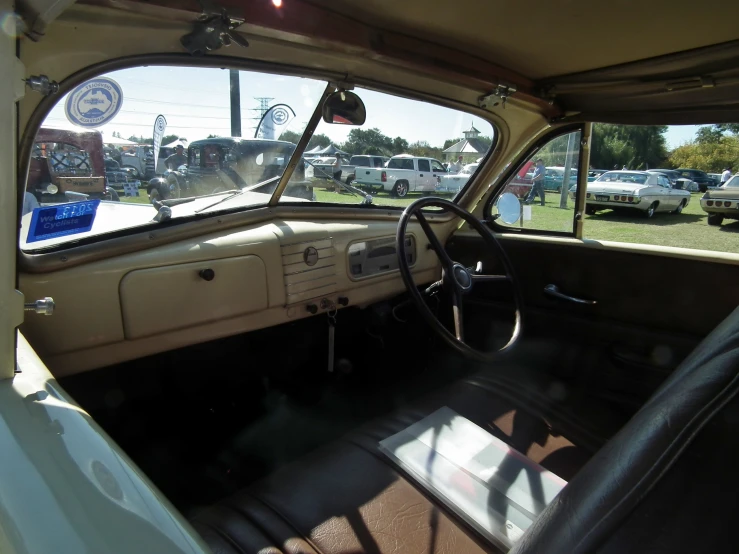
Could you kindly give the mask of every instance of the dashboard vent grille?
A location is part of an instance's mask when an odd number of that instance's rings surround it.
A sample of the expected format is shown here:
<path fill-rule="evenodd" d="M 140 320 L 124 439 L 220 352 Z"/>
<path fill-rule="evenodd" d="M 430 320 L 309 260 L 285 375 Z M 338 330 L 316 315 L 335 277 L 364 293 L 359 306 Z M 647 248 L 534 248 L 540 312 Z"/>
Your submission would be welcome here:
<path fill-rule="evenodd" d="M 335 251 L 332 238 L 282 245 L 281 249 L 286 296 L 286 304 L 290 305 L 336 292 L 337 288 Z"/>

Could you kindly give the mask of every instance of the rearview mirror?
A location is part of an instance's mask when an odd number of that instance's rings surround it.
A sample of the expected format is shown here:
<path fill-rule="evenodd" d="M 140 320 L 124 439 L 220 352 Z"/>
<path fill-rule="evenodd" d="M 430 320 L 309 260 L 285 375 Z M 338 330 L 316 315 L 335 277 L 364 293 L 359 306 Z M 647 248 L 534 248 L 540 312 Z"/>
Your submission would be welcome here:
<path fill-rule="evenodd" d="M 511 225 L 517 223 L 521 216 L 521 205 L 519 199 L 513 193 L 507 192 L 499 197 L 496 203 L 496 205 L 500 219 L 506 224 Z"/>
<path fill-rule="evenodd" d="M 354 125 L 361 125 L 365 123 L 366 117 L 366 110 L 363 102 L 359 96 L 354 93 L 346 91 L 339 91 L 331 94 L 324 103 L 323 108 L 323 120 L 327 123 L 331 124 Z"/>

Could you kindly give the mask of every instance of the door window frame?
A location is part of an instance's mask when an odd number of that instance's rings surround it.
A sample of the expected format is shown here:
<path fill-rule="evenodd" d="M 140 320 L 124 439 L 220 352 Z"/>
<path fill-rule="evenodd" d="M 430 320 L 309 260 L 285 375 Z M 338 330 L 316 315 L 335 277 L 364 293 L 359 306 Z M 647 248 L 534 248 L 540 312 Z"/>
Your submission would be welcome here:
<path fill-rule="evenodd" d="M 579 122 L 558 127 L 539 137 L 510 164 L 500 177 L 493 190 L 483 206 L 483 218 L 496 233 L 512 233 L 572 238 L 580 238 L 582 226 L 577 224 L 582 222 L 585 196 L 584 192 L 587 185 L 587 175 L 589 166 L 590 148 L 592 133 L 592 124 L 584 122 Z M 532 229 L 501 225 L 496 222 L 492 215 L 493 204 L 502 193 L 509 182 L 517 173 L 526 161 L 530 160 L 545 146 L 554 139 L 577 131 L 581 133 L 579 148 L 579 164 L 575 168 L 578 172 L 577 179 L 578 187 L 575 200 L 571 232 L 550 230 Z M 585 171 L 582 170 L 584 163 Z"/>

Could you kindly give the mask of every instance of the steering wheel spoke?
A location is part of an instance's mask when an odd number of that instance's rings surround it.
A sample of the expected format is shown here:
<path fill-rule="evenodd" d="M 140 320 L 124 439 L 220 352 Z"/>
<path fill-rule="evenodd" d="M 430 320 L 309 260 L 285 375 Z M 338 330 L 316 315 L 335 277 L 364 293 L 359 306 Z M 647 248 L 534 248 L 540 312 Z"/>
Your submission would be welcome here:
<path fill-rule="evenodd" d="M 420 210 L 415 215 L 421 227 L 429 241 L 432 248 L 440 259 L 441 263 L 445 270 L 450 271 L 454 263 L 449 256 L 423 214 Z"/>
<path fill-rule="evenodd" d="M 464 344 L 464 325 L 463 318 L 464 312 L 463 305 L 464 301 L 463 294 L 460 290 L 454 289 L 452 296 L 452 304 L 455 333 L 456 339 Z"/>
<path fill-rule="evenodd" d="M 510 277 L 507 275 L 483 275 L 473 274 L 471 275 L 473 282 L 494 282 L 511 281 Z"/>

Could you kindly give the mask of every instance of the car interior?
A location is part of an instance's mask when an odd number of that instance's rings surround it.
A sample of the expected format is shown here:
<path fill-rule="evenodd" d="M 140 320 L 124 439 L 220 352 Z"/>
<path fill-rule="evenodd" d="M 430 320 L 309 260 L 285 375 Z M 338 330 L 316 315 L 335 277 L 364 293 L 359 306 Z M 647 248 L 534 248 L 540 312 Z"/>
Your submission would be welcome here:
<path fill-rule="evenodd" d="M 77 447 L 89 466 L 95 448 L 114 448 L 152 489 L 194 546 L 217 553 L 435 553 L 736 552 L 739 542 L 733 530 L 739 415 L 739 255 L 584 239 L 582 230 L 592 122 L 635 124 L 696 124 L 739 121 L 738 5 L 654 2 L 634 10 L 584 2 L 454 3 L 300 0 L 264 3 L 221 0 L 213 13 L 193 2 L 85 0 L 67 5 L 54 21 L 26 30 L 38 40 L 20 39 L 17 53 L 27 75 L 46 75 L 60 87 L 55 95 L 27 90 L 19 105 L 18 183 L 23 196 L 36 133 L 75 87 L 102 74 L 124 82 L 126 71 L 162 71 L 161 96 L 172 97 L 170 68 L 256 72 L 317 82 L 306 99 L 295 151 L 282 165 L 256 168 L 279 180 L 274 191 L 238 208 L 239 196 L 184 198 L 111 209 L 124 226 L 31 243 L 31 214 L 17 227 L 18 288 L 28 302 L 53 297 L 53 315 L 27 313 L 19 330 L 25 363 L 38 354 L 51 397 L 78 408 L 98 446 Z M 320 113 L 327 94 L 351 89 L 366 103 L 367 128 L 382 125 L 376 102 L 380 94 L 459 114 L 459 129 L 487 124 L 492 145 L 458 196 L 411 194 L 404 204 L 379 194 L 372 204 L 350 190 L 324 191 L 312 202 L 282 196 L 313 134 L 336 132 Z M 380 444 L 445 408 L 475 424 L 530 464 L 520 475 L 497 472 L 508 488 L 525 479 L 538 505 L 522 530 L 493 491 L 484 500 L 488 528 L 387 454 Z M 567 133 L 573 136 L 566 159 L 578 180 L 573 215 L 562 228 L 524 227 L 523 208 L 506 209 L 521 166 Z M 132 532 L 97 538 L 101 551 L 188 551 L 130 499 L 114 497 L 109 467 L 99 493 L 108 511 L 80 503 L 77 517 L 97 524 L 124 511 Z M 203 20 L 226 25 L 238 38 L 212 45 Z M 548 505 L 538 496 L 544 474 L 562 482 L 562 490 Z M 657 17 L 673 31 L 639 42 Z M 629 34 L 601 35 L 604 24 L 633 29 Z M 206 55 L 186 53 L 201 41 Z M 144 224 L 128 214 L 147 210 Z M 183 89 L 205 85 L 193 79 Z"/>

